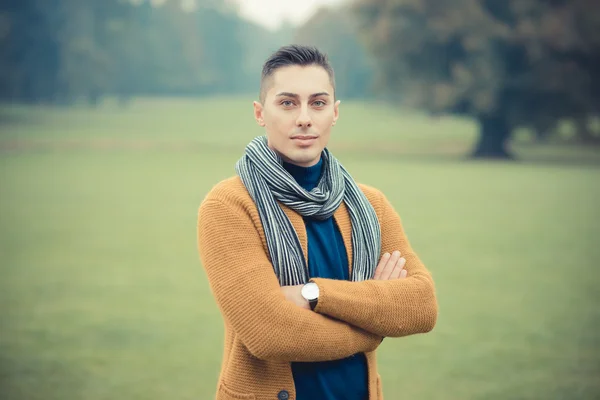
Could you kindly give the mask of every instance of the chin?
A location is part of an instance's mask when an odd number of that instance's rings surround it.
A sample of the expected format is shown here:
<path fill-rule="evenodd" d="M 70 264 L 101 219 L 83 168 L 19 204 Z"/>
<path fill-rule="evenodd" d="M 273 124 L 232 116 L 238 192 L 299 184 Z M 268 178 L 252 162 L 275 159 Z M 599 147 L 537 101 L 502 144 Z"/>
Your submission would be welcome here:
<path fill-rule="evenodd" d="M 286 157 L 291 163 L 299 165 L 313 164 L 317 163 L 321 155 L 321 151 L 317 152 L 310 152 L 310 154 L 292 154 Z"/>

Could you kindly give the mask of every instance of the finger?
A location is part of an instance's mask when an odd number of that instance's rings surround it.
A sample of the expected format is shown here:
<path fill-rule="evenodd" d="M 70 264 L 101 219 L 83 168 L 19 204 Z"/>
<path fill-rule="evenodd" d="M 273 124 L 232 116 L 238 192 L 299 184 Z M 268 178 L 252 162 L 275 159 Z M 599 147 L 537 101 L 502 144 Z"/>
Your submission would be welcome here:
<path fill-rule="evenodd" d="M 390 253 L 385 253 L 381 258 L 379 263 L 375 271 L 374 278 L 372 279 L 378 280 L 380 277 L 383 269 L 387 263 L 390 257 Z"/>
<path fill-rule="evenodd" d="M 388 280 L 397 262 L 400 257 L 400 252 L 396 250 L 392 254 L 387 264 L 382 271 L 380 279 L 383 280 Z"/>
<path fill-rule="evenodd" d="M 390 279 L 398 279 L 400 276 L 406 262 L 405 258 L 401 257 L 396 264 L 394 269 L 390 275 Z"/>
<path fill-rule="evenodd" d="M 400 279 L 406 278 L 407 276 L 407 271 L 406 269 L 402 269 L 401 273 L 400 274 Z"/>

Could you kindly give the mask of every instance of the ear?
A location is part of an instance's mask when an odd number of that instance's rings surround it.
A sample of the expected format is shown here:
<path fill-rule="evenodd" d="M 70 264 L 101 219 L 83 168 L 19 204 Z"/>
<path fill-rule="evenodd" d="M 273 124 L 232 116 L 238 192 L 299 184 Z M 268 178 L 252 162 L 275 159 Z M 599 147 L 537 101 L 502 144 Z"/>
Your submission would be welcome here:
<path fill-rule="evenodd" d="M 263 114 L 264 110 L 262 104 L 256 101 L 253 102 L 254 112 L 254 116 L 259 126 L 264 127 L 265 125 Z"/>
<path fill-rule="evenodd" d="M 338 99 L 334 105 L 334 116 L 333 120 L 332 125 L 335 125 L 339 116 L 339 106 L 341 101 L 339 100 Z"/>

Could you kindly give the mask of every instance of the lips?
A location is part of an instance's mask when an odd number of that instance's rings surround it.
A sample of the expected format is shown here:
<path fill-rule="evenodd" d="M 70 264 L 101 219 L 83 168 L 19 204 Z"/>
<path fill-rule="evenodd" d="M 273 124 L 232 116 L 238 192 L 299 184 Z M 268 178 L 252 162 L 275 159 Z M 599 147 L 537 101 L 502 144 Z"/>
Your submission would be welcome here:
<path fill-rule="evenodd" d="M 317 140 L 317 136 L 311 135 L 297 135 L 292 137 L 292 139 L 296 144 L 297 146 L 302 147 L 309 147 L 313 145 L 316 141 Z"/>
<path fill-rule="evenodd" d="M 297 136 L 293 136 L 292 139 L 303 140 L 307 140 L 316 139 L 317 137 L 318 136 L 308 135 L 295 135 Z"/>

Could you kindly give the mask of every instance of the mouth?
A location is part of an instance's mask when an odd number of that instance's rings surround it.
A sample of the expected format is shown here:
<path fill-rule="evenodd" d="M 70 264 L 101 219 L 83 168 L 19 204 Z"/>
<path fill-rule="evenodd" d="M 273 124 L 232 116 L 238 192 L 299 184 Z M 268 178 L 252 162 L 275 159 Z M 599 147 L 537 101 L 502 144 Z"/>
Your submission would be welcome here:
<path fill-rule="evenodd" d="M 296 136 L 292 136 L 292 139 L 297 140 L 310 140 L 315 139 L 318 137 L 314 135 L 294 135 Z"/>
<path fill-rule="evenodd" d="M 292 140 L 300 147 L 309 147 L 314 143 L 317 141 L 317 136 L 311 135 L 294 135 L 296 136 L 292 136 Z"/>

